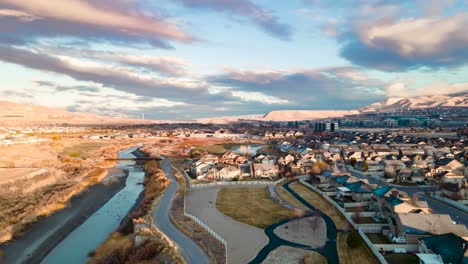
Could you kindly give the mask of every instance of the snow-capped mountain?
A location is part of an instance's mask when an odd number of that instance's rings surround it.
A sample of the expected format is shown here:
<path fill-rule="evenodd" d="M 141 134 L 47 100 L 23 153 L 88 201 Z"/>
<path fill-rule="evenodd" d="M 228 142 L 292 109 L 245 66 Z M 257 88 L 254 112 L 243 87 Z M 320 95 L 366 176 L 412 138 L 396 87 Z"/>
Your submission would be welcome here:
<path fill-rule="evenodd" d="M 374 103 L 370 105 L 359 108 L 358 111 L 363 112 L 388 112 L 401 110 L 408 109 L 421 109 L 425 108 L 448 107 L 468 107 L 468 93 L 462 93 L 464 94 L 444 95 L 438 95 L 424 96 L 405 98 L 401 97 L 396 97 L 388 98 L 386 101 Z"/>

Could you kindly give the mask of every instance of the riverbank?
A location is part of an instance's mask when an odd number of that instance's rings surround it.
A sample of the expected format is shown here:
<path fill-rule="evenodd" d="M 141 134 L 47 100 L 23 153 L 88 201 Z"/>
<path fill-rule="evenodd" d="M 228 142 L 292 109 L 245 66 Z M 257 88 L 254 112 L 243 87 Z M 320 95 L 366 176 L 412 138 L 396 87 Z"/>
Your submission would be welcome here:
<path fill-rule="evenodd" d="M 109 179 L 97 184 L 89 186 L 83 191 L 70 199 L 68 206 L 30 225 L 24 235 L 0 246 L 0 249 L 3 253 L 2 263 L 38 263 L 65 238 L 77 227 L 81 225 L 84 221 L 110 200 L 113 196 L 125 187 L 125 182 L 129 172 L 111 170 L 117 174 L 108 174 Z"/>
<path fill-rule="evenodd" d="M 168 188 L 169 181 L 163 172 L 161 171 L 159 162 L 153 160 L 136 165 L 143 167 L 144 175 L 143 184 L 144 188 L 135 201 L 131 208 L 122 219 L 119 224 L 103 243 L 100 244 L 94 251 L 89 254 L 88 263 L 94 264 L 109 263 L 110 258 L 116 263 L 138 263 L 142 262 L 167 263 L 185 263 L 180 254 L 177 247 L 167 237 L 154 226 L 151 214 L 154 207 L 158 205 L 159 200 Z M 135 149 L 131 154 L 137 157 L 141 157 L 147 154 Z"/>

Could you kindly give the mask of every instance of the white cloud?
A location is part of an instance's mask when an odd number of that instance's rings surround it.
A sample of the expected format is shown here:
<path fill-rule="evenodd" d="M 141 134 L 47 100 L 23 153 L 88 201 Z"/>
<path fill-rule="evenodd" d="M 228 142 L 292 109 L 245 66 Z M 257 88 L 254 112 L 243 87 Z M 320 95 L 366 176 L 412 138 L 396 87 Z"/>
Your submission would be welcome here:
<path fill-rule="evenodd" d="M 359 35 L 363 43 L 370 47 L 379 48 L 385 47 L 396 51 L 402 56 L 408 58 L 415 58 L 429 55 L 430 56 L 438 54 L 442 56 L 447 53 L 447 50 L 463 48 L 468 44 L 468 32 L 466 29 L 468 26 L 468 13 L 460 13 L 454 16 L 442 18 L 420 18 L 404 19 L 391 23 L 374 23 L 371 25 L 365 25 L 360 28 Z"/>
<path fill-rule="evenodd" d="M 249 102 L 260 102 L 264 104 L 286 104 L 290 101 L 283 99 L 273 96 L 268 95 L 258 92 L 237 91 L 232 91 L 232 95 L 239 98 L 244 101 Z"/>
<path fill-rule="evenodd" d="M 422 87 L 414 88 L 409 88 L 407 83 L 403 83 L 401 82 L 392 84 L 385 88 L 385 92 L 388 97 L 412 97 L 430 95 L 441 95 L 468 92 L 468 83 L 464 83 L 450 84 L 442 81 L 438 81 Z"/>
<path fill-rule="evenodd" d="M 9 17 L 15 17 L 23 21 L 28 22 L 30 22 L 39 19 L 39 17 L 28 13 L 16 10 L 8 9 L 0 9 L 0 16 Z"/>

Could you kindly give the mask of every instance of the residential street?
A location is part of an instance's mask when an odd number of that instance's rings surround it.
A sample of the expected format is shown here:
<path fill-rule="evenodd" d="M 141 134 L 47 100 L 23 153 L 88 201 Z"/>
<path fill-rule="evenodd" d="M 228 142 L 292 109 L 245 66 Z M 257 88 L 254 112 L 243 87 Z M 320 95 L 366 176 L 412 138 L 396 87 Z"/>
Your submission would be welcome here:
<path fill-rule="evenodd" d="M 171 182 L 167 190 L 163 195 L 153 213 L 154 222 L 157 227 L 173 241 L 178 245 L 183 256 L 188 263 L 210 263 L 211 259 L 207 255 L 199 246 L 183 233 L 175 227 L 169 218 L 169 213 L 173 199 L 179 187 L 179 186 L 171 170 L 171 165 L 168 159 L 161 160 L 161 168 L 165 173 Z"/>
<path fill-rule="evenodd" d="M 449 205 L 426 196 L 421 195 L 419 199 L 428 202 L 429 206 L 433 211 L 433 213 L 444 214 L 449 214 L 451 217 L 453 221 L 457 221 L 457 217 L 458 218 L 458 222 L 459 224 L 463 224 L 468 227 L 468 214 L 465 213 L 461 211 L 456 208 Z"/>

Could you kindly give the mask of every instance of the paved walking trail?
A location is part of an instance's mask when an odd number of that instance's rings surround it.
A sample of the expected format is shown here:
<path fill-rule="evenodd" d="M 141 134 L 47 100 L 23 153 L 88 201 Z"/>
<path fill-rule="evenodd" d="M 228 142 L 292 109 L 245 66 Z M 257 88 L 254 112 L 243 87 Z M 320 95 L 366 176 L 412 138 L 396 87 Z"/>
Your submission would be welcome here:
<path fill-rule="evenodd" d="M 264 246 L 268 243 L 268 239 L 263 229 L 255 227 L 236 221 L 231 218 L 226 216 L 216 209 L 216 202 L 217 194 L 221 187 L 209 187 L 211 188 L 193 189 L 188 192 L 186 198 L 186 208 L 187 212 L 195 216 L 201 220 L 227 241 L 228 247 L 228 264 L 242 264 L 247 263 L 253 259 Z M 253 185 L 248 188 L 255 188 Z M 265 186 L 258 186 L 264 189 Z"/>
<path fill-rule="evenodd" d="M 172 172 L 170 162 L 166 159 L 161 162 L 161 167 L 169 179 L 171 181 L 167 191 L 162 196 L 157 206 L 153 212 L 154 221 L 159 230 L 165 234 L 178 245 L 182 255 L 187 262 L 191 264 L 206 263 L 211 263 L 211 259 L 207 255 L 199 246 L 183 233 L 173 225 L 169 218 L 169 214 L 172 203 L 179 186 Z"/>

